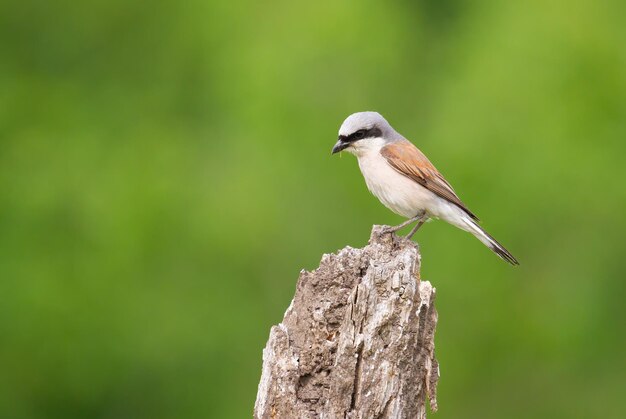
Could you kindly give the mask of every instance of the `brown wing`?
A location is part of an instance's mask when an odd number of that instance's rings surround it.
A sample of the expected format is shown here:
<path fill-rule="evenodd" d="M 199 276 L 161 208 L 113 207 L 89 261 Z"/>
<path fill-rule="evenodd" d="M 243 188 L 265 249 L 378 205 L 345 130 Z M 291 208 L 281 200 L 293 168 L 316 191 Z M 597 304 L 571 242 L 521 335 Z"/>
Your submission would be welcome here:
<path fill-rule="evenodd" d="M 473 214 L 458 197 L 451 186 L 437 170 L 422 152 L 409 141 L 400 141 L 384 146 L 381 150 L 381 154 L 395 170 L 423 186 L 440 197 L 456 205 L 469 215 L 473 219 L 478 221 L 478 217 Z"/>

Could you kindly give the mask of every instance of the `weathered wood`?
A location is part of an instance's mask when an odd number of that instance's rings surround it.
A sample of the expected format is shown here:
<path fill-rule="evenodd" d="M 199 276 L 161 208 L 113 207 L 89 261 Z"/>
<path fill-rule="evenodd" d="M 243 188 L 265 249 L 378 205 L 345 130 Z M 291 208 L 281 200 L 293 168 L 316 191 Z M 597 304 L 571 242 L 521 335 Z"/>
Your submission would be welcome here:
<path fill-rule="evenodd" d="M 269 340 L 263 352 L 263 367 L 254 412 L 254 418 L 426 418 L 426 397 L 433 412 L 437 409 L 436 392 L 439 370 L 434 351 L 434 336 L 437 320 L 437 313 L 434 306 L 435 290 L 428 281 L 419 281 L 420 256 L 417 244 L 391 234 L 380 234 L 382 226 L 374 226 L 369 244 L 362 249 L 344 248 L 336 254 L 324 255 L 319 268 L 311 272 L 301 272 L 294 297 L 281 323 L 271 329 Z"/>

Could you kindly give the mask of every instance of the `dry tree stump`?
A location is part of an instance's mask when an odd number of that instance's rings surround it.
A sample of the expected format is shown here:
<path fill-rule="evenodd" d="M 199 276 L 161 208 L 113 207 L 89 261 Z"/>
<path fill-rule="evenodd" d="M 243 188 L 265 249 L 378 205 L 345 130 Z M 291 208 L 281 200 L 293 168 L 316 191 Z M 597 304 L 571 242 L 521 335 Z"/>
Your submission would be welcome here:
<path fill-rule="evenodd" d="M 420 280 L 420 256 L 417 244 L 392 234 L 381 234 L 382 226 L 374 226 L 368 245 L 361 249 L 347 247 L 334 254 L 323 256 L 319 268 L 311 272 L 301 271 L 294 297 L 281 323 L 271 328 L 269 340 L 263 352 L 263 367 L 253 416 L 258 419 L 273 418 L 425 418 L 427 398 L 432 412 L 437 410 L 436 387 L 439 376 L 439 368 L 434 352 L 434 337 L 438 314 L 434 306 L 435 290 L 429 282 Z"/>

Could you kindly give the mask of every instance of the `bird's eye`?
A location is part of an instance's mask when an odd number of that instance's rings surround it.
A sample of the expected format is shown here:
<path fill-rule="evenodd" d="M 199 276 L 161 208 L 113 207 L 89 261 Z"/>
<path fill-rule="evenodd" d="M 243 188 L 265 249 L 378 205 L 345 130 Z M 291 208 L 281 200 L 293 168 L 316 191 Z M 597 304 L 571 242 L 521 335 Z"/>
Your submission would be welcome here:
<path fill-rule="evenodd" d="M 365 132 L 362 130 L 360 130 L 354 133 L 354 138 L 359 139 L 360 139 L 364 138 Z"/>

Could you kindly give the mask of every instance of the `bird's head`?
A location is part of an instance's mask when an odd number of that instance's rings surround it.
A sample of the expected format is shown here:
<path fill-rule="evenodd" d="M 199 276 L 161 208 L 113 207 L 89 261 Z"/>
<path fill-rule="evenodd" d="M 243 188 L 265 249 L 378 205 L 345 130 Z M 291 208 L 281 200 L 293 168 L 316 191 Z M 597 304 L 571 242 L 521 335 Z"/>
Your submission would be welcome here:
<path fill-rule="evenodd" d="M 345 150 L 346 151 L 358 155 L 361 150 L 372 146 L 376 143 L 384 144 L 398 135 L 384 118 L 383 116 L 376 112 L 359 112 L 351 115 L 344 121 L 339 130 L 339 134 L 338 139 L 332 150 L 332 154 Z"/>

